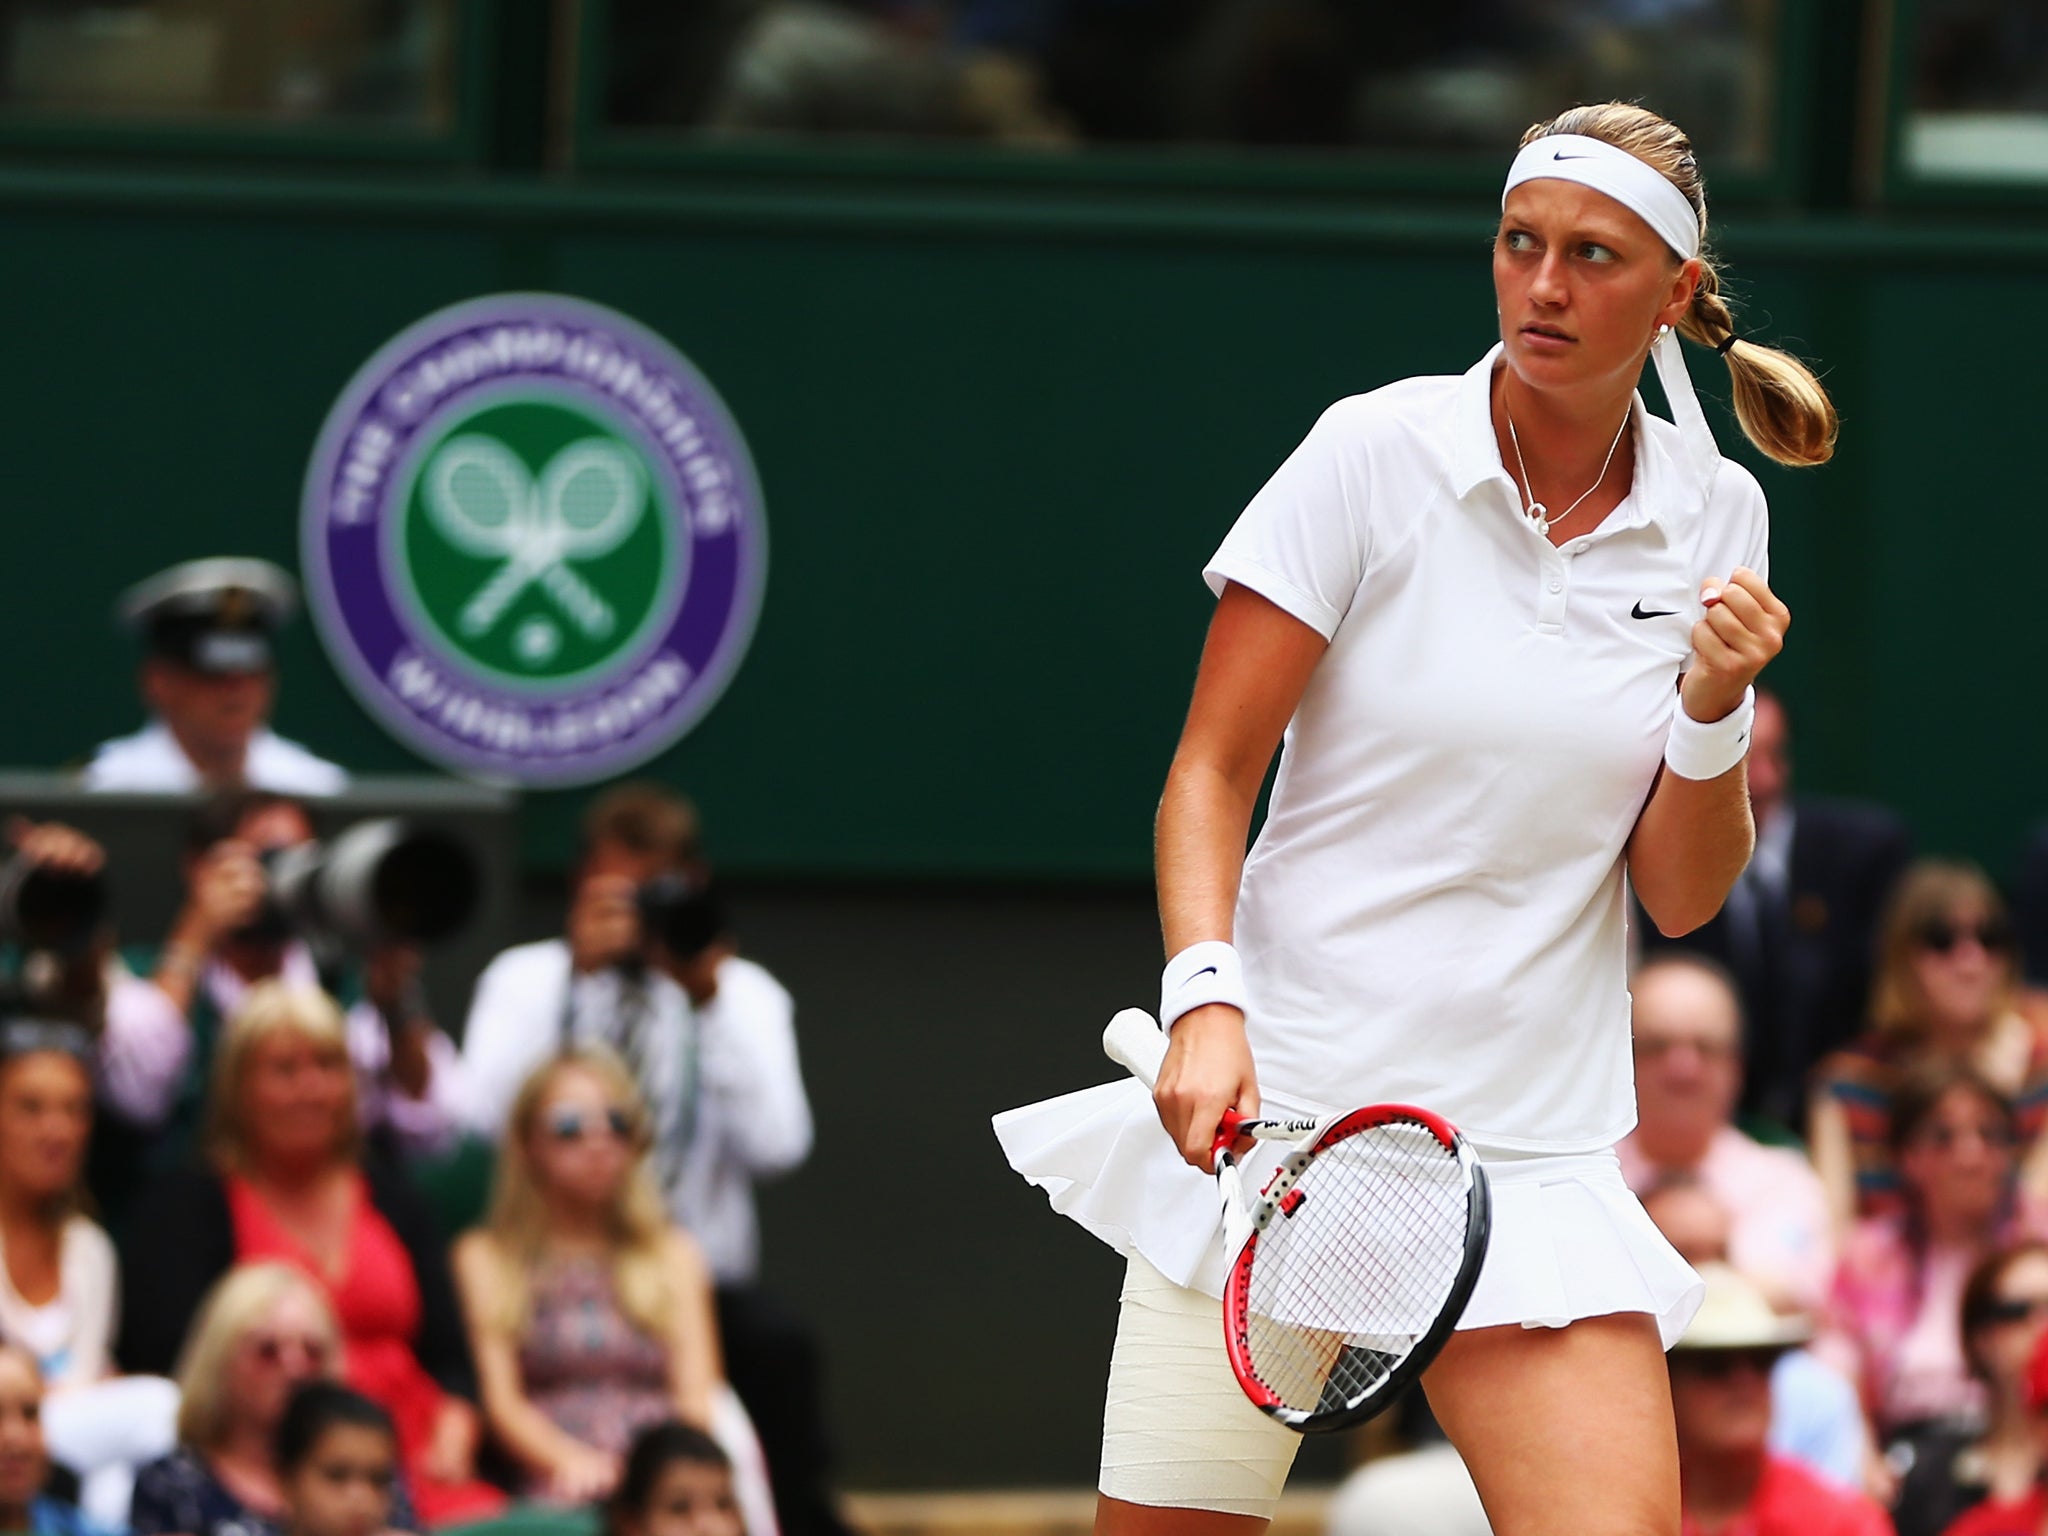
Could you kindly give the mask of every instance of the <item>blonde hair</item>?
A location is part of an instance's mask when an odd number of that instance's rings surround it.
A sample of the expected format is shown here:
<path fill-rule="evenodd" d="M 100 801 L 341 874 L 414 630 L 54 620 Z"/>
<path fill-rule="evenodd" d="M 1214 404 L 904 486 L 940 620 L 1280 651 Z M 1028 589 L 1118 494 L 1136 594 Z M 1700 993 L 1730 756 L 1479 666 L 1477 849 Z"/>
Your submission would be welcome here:
<path fill-rule="evenodd" d="M 1677 326 L 1682 336 L 1718 350 L 1736 334 L 1733 317 L 1721 290 L 1722 275 L 1709 250 L 1705 185 L 1689 140 L 1681 130 L 1655 113 L 1632 103 L 1611 102 L 1574 107 L 1525 131 L 1521 144 L 1560 133 L 1595 138 L 1624 150 L 1663 174 L 1686 198 L 1698 215 L 1700 234 L 1700 277 L 1690 307 Z M 1805 466 L 1826 462 L 1832 455 L 1839 429 L 1838 415 L 1824 387 L 1805 363 L 1788 353 L 1742 337 L 1723 353 L 1730 372 L 1735 413 L 1746 438 L 1766 456 L 1784 465 Z"/>
<path fill-rule="evenodd" d="M 1880 925 L 1879 957 L 1872 988 L 1870 1013 L 1872 1026 L 1882 1034 L 1905 1040 L 1919 1035 L 1926 1027 L 1925 1005 L 1913 962 L 1927 927 L 1947 923 L 1959 910 L 1974 908 L 1993 920 L 2004 920 L 2006 908 L 1990 878 L 1973 863 L 1927 858 L 1914 864 L 1899 878 Z M 1987 1026 L 2012 1010 L 2016 1003 L 2018 976 L 2017 955 L 2010 949 L 2003 955 L 2004 979 L 1982 1023 Z"/>
<path fill-rule="evenodd" d="M 180 1391 L 177 1430 L 181 1443 L 204 1449 L 218 1446 L 227 1429 L 227 1368 L 231 1356 L 247 1334 L 287 1296 L 297 1294 L 308 1299 L 316 1311 L 328 1351 L 328 1375 L 338 1370 L 339 1331 L 332 1309 L 319 1287 L 301 1271 L 282 1262 L 263 1262 L 236 1267 L 214 1284 L 200 1305 L 173 1373 Z"/>
<path fill-rule="evenodd" d="M 292 1034 L 311 1042 L 329 1056 L 349 1064 L 345 1019 L 338 1005 L 320 988 L 267 979 L 252 986 L 222 1031 L 211 1070 L 203 1145 L 214 1163 L 226 1171 L 244 1171 L 247 1166 L 247 1127 L 243 1122 L 241 1099 L 249 1058 L 256 1046 L 275 1035 Z M 351 1066 L 344 1120 L 346 1128 L 335 1149 L 337 1158 L 354 1157 L 358 1138 L 354 1074 Z"/>
<path fill-rule="evenodd" d="M 484 1231 L 490 1240 L 484 1247 L 497 1274 L 497 1312 L 487 1323 L 513 1338 L 523 1334 L 531 1318 L 531 1271 L 542 1260 L 546 1239 L 546 1206 L 533 1169 L 530 1149 L 546 1099 L 560 1075 L 574 1069 L 594 1076 L 629 1120 L 633 1162 L 609 1213 L 614 1287 L 622 1313 L 646 1333 L 670 1342 L 681 1300 L 674 1295 L 665 1251 L 671 1224 L 654 1177 L 651 1159 L 652 1133 L 645 1105 L 630 1071 L 616 1054 L 600 1045 L 578 1044 L 566 1048 L 525 1078 L 513 1105 L 499 1159 L 491 1204 Z"/>

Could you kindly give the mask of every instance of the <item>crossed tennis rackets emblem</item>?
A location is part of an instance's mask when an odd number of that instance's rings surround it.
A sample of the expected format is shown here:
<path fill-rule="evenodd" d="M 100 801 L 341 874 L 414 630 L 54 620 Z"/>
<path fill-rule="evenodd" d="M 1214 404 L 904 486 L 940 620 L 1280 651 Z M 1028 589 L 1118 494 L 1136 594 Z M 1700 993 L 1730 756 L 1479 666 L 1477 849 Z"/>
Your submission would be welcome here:
<path fill-rule="evenodd" d="M 458 628 L 472 640 L 490 633 L 518 596 L 537 583 L 573 625 L 591 640 L 604 639 L 617 626 L 616 612 L 569 563 L 597 559 L 617 549 L 645 517 L 645 474 L 636 456 L 622 445 L 594 436 L 561 448 L 535 478 L 521 458 L 496 438 L 468 433 L 448 440 L 429 461 L 423 478 L 425 505 L 436 528 L 463 553 L 503 562 L 459 611 Z"/>

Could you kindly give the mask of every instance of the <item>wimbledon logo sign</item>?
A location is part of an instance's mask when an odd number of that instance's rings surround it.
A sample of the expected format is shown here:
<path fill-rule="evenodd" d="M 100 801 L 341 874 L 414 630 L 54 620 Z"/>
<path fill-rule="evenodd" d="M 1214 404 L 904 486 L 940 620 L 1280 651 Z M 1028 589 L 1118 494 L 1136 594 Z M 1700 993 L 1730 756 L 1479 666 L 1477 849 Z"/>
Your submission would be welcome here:
<path fill-rule="evenodd" d="M 616 312 L 561 296 L 511 293 L 473 301 L 431 315 L 388 344 L 350 383 L 326 421 L 307 477 L 302 510 L 303 563 L 321 637 L 354 692 L 399 738 L 442 765 L 474 776 L 539 786 L 585 783 L 641 764 L 683 735 L 710 707 L 738 667 L 759 610 L 766 563 L 766 533 L 757 481 L 741 435 L 712 387 L 663 340 Z"/>

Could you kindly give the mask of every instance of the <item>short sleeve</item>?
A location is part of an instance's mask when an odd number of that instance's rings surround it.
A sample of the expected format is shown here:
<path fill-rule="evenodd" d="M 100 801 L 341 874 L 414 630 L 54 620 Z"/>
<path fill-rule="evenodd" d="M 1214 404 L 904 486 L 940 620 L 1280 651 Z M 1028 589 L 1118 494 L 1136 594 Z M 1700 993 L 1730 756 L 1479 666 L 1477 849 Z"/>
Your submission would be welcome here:
<path fill-rule="evenodd" d="M 1362 581 L 1369 547 L 1365 525 L 1367 452 L 1350 402 L 1341 402 L 1324 413 L 1309 434 L 1252 499 L 1205 568 L 1204 579 L 1218 597 L 1230 581 L 1252 589 L 1328 639 L 1333 638 Z"/>

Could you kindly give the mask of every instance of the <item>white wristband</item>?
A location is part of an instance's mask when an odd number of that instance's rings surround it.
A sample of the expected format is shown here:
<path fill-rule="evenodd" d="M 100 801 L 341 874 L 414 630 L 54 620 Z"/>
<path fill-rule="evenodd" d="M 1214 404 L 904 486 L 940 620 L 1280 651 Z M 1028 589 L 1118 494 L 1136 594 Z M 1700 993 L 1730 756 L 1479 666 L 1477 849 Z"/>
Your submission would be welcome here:
<path fill-rule="evenodd" d="M 1682 778 L 1705 781 L 1720 777 L 1743 760 L 1748 747 L 1755 710 L 1755 689 L 1747 689 L 1741 703 L 1723 719 L 1705 723 L 1692 719 L 1684 710 L 1682 700 L 1676 705 L 1665 748 L 1664 761 L 1671 771 Z"/>
<path fill-rule="evenodd" d="M 1214 1003 L 1228 1004 L 1243 1012 L 1248 1012 L 1240 960 L 1233 946 L 1226 941 L 1202 941 L 1184 949 L 1167 962 L 1162 975 L 1159 1022 L 1162 1029 L 1170 1030 L 1178 1019 L 1197 1008 Z"/>

